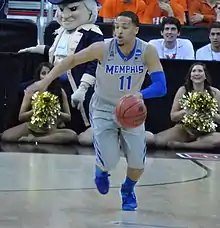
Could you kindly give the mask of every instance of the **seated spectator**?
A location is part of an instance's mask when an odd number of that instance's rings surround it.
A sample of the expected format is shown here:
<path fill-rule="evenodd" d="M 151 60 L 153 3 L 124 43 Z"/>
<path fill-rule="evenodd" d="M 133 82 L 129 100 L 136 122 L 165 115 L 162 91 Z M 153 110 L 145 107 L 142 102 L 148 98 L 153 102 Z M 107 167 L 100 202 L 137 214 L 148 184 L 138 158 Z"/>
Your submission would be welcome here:
<path fill-rule="evenodd" d="M 99 14 L 100 17 L 103 17 L 103 21 L 106 22 L 112 22 L 117 15 L 124 11 L 131 11 L 135 13 L 138 16 L 139 20 L 140 23 L 144 23 L 143 16 L 144 12 L 146 8 L 146 4 L 145 4 L 144 0 L 105 0 L 104 3 L 101 8 Z"/>
<path fill-rule="evenodd" d="M 64 90 L 60 87 L 58 79 L 53 81 L 49 87 L 48 87 L 47 91 L 57 96 L 58 96 L 60 103 L 61 107 L 61 111 L 56 124 L 50 129 L 46 128 L 36 129 L 31 126 L 33 125 L 29 123 L 33 114 L 33 110 L 31 106 L 32 99 L 32 95 L 28 94 L 25 94 L 23 100 L 20 110 L 19 116 L 19 120 L 24 123 L 7 130 L 2 133 L 2 140 L 12 142 L 20 142 L 43 143 L 60 144 L 73 142 L 77 140 L 77 137 L 75 132 L 69 129 L 65 129 L 65 123 L 71 120 L 70 110 L 66 94 Z M 42 63 L 36 71 L 35 80 L 40 80 L 45 77 L 46 74 L 51 70 L 53 66 L 49 63 Z"/>
<path fill-rule="evenodd" d="M 194 0 L 188 1 L 190 0 L 170 0 L 174 3 L 172 4 L 178 4 L 182 6 L 184 10 L 184 20 L 185 24 L 189 25 L 189 21 L 188 8 L 189 2 L 191 2 Z"/>
<path fill-rule="evenodd" d="M 176 38 L 180 35 L 181 27 L 179 20 L 173 17 L 166 17 L 161 24 L 161 34 L 164 38 L 151 40 L 148 42 L 153 45 L 157 50 L 158 54 L 161 59 L 194 59 L 194 51 L 193 46 L 190 40 L 186 39 Z"/>
<path fill-rule="evenodd" d="M 166 146 L 174 148 L 187 148 L 191 149 L 212 148 L 216 147 L 220 145 L 220 133 L 215 131 L 217 130 L 213 127 L 212 129 L 213 123 L 220 124 L 220 117 L 219 113 L 220 109 L 220 91 L 210 85 L 210 78 L 207 69 L 205 65 L 201 63 L 194 63 L 191 67 L 186 77 L 185 84 L 179 88 L 176 94 L 174 99 L 173 104 L 170 115 L 172 121 L 176 123 L 175 126 L 167 130 L 161 132 L 155 135 L 155 141 L 156 145 L 162 146 Z M 201 115 L 200 111 L 195 112 L 191 107 L 191 109 L 183 107 L 180 102 L 183 97 L 195 91 L 208 96 L 211 97 L 208 101 L 209 103 L 215 100 L 217 104 L 217 110 L 213 113 L 210 109 Z M 210 120 L 206 126 L 212 126 L 207 128 L 200 125 L 206 122 L 208 116 Z M 187 120 L 184 117 L 191 119 L 190 124 L 186 126 L 183 120 Z M 198 120 L 189 118 L 190 115 L 194 117 L 201 118 L 197 124 L 193 124 Z M 194 126 L 201 127 L 206 130 L 199 130 Z M 196 110 L 202 110 L 200 108 Z"/>
<path fill-rule="evenodd" d="M 174 4 L 176 2 L 178 4 L 182 6 L 185 12 L 189 11 L 188 10 L 188 3 L 187 5 L 188 1 L 189 0 L 173 0 Z M 192 1 L 194 0 L 190 0 Z"/>
<path fill-rule="evenodd" d="M 196 59 L 199 60 L 216 61 L 220 61 L 220 22 L 213 22 L 210 27 L 209 30 L 209 35 L 210 43 L 201 48 L 196 51 Z"/>
<path fill-rule="evenodd" d="M 164 18 L 165 17 L 175 17 L 179 20 L 181 24 L 184 24 L 185 16 L 184 8 L 176 2 L 178 0 L 145 0 L 147 1 L 147 5 L 146 9 L 144 13 L 144 23 L 149 24 L 160 24 Z"/>
<path fill-rule="evenodd" d="M 204 25 L 206 26 L 212 23 L 212 22 L 216 20 L 216 10 L 215 12 L 216 4 L 217 4 L 219 0 L 193 0 L 189 5 L 189 11 L 190 23 L 193 25 Z"/>
<path fill-rule="evenodd" d="M 219 1 L 216 5 L 215 11 L 216 13 L 216 21 L 219 22 L 220 22 L 220 5 Z"/>
<path fill-rule="evenodd" d="M 184 10 L 184 11 L 188 11 L 188 0 L 173 0 L 169 1 L 173 4 L 178 4 L 182 6 Z M 154 1 L 156 0 L 144 0 L 147 5 L 151 2 L 155 1 L 156 2 L 159 0 Z M 164 2 L 169 2 L 168 0 Z M 192 1 L 194 0 L 190 0 Z"/>

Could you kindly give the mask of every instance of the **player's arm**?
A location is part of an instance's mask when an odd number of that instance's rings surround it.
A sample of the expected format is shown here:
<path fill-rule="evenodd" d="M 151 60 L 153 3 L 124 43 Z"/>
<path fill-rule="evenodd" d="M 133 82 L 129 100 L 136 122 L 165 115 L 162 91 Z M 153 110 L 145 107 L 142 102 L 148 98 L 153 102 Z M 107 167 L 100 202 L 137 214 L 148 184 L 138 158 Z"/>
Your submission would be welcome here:
<path fill-rule="evenodd" d="M 157 97 L 161 97 L 165 95 L 166 95 L 167 91 L 165 74 L 158 55 L 157 51 L 155 47 L 149 44 L 148 43 L 148 47 L 147 47 L 145 52 L 144 57 L 149 73 L 152 84 L 148 87 L 140 91 L 144 99 L 152 98 Z"/>
<path fill-rule="evenodd" d="M 80 81 L 83 82 L 87 82 L 92 86 L 95 84 L 96 80 L 96 71 L 98 63 L 97 59 L 92 61 L 90 61 L 85 64 L 84 72 Z M 98 27 L 93 27 L 89 32 L 88 38 L 87 41 L 88 42 L 88 46 L 97 42 L 104 42 L 104 38 L 102 32 Z"/>
<path fill-rule="evenodd" d="M 48 82 L 46 83 L 47 85 L 51 84 L 52 81 L 60 76 L 70 69 L 74 68 L 76 66 L 90 61 L 97 60 L 101 61 L 103 57 L 104 49 L 104 42 L 97 42 L 90 45 L 90 46 L 84 49 L 77 53 L 69 55 L 69 56 L 65 58 L 51 70 L 48 74 L 44 79 L 44 80 Z"/>

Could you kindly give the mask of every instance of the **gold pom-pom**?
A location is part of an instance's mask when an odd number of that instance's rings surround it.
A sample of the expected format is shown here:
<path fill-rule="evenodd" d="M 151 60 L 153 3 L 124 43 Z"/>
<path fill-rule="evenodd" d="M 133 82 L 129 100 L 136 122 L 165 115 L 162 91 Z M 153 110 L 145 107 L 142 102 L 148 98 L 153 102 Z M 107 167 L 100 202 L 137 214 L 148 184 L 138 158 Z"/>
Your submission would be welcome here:
<path fill-rule="evenodd" d="M 183 95 L 179 102 L 180 102 L 181 108 L 187 110 L 187 113 L 183 118 L 182 122 L 186 128 L 190 128 L 201 133 L 206 133 L 215 131 L 215 130 L 217 126 L 214 122 L 213 120 L 213 116 L 218 112 L 218 105 L 217 100 L 210 95 L 207 91 L 203 92 L 190 92 L 186 94 Z"/>
<path fill-rule="evenodd" d="M 57 96 L 46 91 L 47 92 L 39 93 L 41 92 L 36 92 L 32 97 L 32 102 L 33 116 L 32 114 L 30 125 L 31 123 L 31 128 L 37 130 L 35 131 L 42 129 L 49 130 L 54 126 L 56 126 L 58 116 L 60 115 L 60 111 L 61 109 L 59 100 L 58 96 Z"/>

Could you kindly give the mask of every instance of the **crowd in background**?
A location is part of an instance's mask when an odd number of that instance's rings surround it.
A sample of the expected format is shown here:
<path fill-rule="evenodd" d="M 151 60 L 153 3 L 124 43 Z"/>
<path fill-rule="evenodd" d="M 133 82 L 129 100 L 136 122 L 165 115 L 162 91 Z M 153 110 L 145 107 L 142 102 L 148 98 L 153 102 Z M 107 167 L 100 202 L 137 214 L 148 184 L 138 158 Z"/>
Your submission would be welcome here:
<path fill-rule="evenodd" d="M 220 11 L 218 8 L 218 3 L 220 3 L 218 0 L 96 0 L 99 2 L 100 6 L 99 16 L 102 17 L 104 22 L 111 22 L 120 12 L 128 10 L 133 12 L 137 14 L 141 23 L 144 24 L 159 24 L 164 17 L 172 16 L 177 18 L 181 24 L 196 25 L 208 25 L 212 22 L 217 20 L 220 16 Z"/>
<path fill-rule="evenodd" d="M 127 10 L 132 11 L 138 15 L 141 24 L 155 24 L 161 26 L 161 39 L 156 39 L 150 40 L 150 43 L 156 47 L 156 48 L 161 59 L 185 59 L 208 60 L 220 61 L 220 0 L 144 0 L 98 0 L 100 6 L 99 15 L 103 20 L 103 22 L 112 22 L 119 13 Z M 199 50 L 195 50 L 189 36 L 186 40 L 178 37 L 181 36 L 181 29 L 182 25 L 201 26 L 205 26 L 209 28 L 209 37 L 210 43 L 202 47 Z"/>

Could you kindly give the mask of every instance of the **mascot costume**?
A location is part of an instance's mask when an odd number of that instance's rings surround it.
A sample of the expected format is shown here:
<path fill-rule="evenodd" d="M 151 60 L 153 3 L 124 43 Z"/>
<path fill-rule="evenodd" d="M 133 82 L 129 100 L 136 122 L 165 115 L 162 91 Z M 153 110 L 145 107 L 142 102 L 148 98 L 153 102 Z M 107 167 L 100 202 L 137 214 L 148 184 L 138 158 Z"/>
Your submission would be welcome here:
<path fill-rule="evenodd" d="M 99 27 L 95 25 L 98 13 L 98 8 L 95 0 L 48 0 L 53 4 L 58 6 L 55 17 L 60 25 L 60 28 L 56 30 L 56 36 L 53 45 L 50 47 L 43 45 L 39 45 L 35 47 L 32 47 L 21 50 L 20 52 L 25 52 L 38 53 L 46 55 L 49 57 L 49 61 L 55 65 L 71 53 L 76 53 L 92 44 L 92 43 L 105 40 Z M 95 82 L 95 75 L 98 62 L 96 61 L 92 61 L 80 65 L 70 70 L 60 77 L 62 85 L 66 92 L 73 108 L 71 110 L 72 119 L 70 128 L 74 130 L 77 134 L 79 143 L 85 145 L 92 145 L 92 134 L 89 119 L 89 103 L 93 93 L 93 86 Z M 86 94 L 84 97 L 84 105 L 80 107 L 76 107 L 74 101 L 81 97 L 86 90 Z M 91 86 L 88 88 L 83 86 L 83 82 L 87 82 Z"/>

